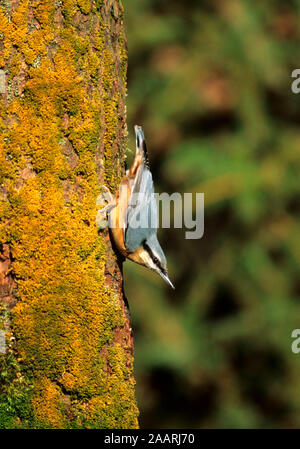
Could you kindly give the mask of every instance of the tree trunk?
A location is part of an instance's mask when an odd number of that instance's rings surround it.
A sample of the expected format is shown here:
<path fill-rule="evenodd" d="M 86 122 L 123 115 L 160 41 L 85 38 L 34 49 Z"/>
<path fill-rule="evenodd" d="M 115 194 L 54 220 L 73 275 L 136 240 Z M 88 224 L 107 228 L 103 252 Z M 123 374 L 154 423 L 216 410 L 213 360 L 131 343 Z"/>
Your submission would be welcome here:
<path fill-rule="evenodd" d="M 111 248 L 108 232 L 98 233 L 95 222 L 97 197 L 100 185 L 105 184 L 114 193 L 122 176 L 126 133 L 125 104 L 127 54 L 123 26 L 123 7 L 117 0 L 0 0 L 0 125 L 2 137 L 0 141 L 0 379 L 0 428 L 136 428 L 138 414 L 134 391 L 133 366 L 133 342 L 129 316 L 122 290 L 121 266 Z"/>

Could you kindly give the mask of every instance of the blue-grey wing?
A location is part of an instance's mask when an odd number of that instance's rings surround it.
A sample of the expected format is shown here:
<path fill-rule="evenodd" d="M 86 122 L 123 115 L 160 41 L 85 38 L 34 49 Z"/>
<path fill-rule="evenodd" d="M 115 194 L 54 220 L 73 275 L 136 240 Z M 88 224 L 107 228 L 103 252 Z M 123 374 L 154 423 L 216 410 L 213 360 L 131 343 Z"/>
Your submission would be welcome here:
<path fill-rule="evenodd" d="M 129 252 L 133 252 L 142 246 L 144 240 L 147 240 L 151 235 L 156 234 L 158 225 L 158 217 L 157 206 L 154 194 L 154 190 L 152 176 L 150 171 L 143 163 L 139 169 L 136 177 L 131 196 L 129 200 L 126 217 L 126 226 L 124 238 L 126 247 Z"/>

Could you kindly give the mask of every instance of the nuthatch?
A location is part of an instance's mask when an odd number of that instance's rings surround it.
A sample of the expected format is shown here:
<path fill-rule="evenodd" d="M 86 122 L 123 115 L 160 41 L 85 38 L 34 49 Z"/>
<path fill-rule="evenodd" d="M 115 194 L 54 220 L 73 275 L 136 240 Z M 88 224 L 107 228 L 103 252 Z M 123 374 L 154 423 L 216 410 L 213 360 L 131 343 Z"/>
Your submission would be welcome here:
<path fill-rule="evenodd" d="M 119 190 L 115 200 L 110 193 L 109 195 L 108 205 L 99 211 L 97 217 L 97 223 L 100 228 L 103 221 L 103 214 L 109 214 L 110 231 L 117 250 L 125 257 L 156 272 L 174 289 L 174 287 L 168 276 L 166 258 L 157 238 L 158 216 L 156 201 L 154 195 L 154 190 L 152 176 L 148 162 L 146 145 L 143 131 L 141 126 L 135 126 L 136 142 L 136 154 L 131 168 L 126 173 L 120 184 Z"/>

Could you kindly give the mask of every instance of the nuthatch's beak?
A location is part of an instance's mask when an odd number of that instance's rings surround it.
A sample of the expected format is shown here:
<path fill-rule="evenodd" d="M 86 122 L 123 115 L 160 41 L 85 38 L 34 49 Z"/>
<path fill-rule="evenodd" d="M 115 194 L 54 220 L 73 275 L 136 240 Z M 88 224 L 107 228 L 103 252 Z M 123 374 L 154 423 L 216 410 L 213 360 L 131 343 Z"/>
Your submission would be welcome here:
<path fill-rule="evenodd" d="M 175 289 L 174 285 L 172 283 L 169 278 L 167 274 L 165 274 L 162 272 L 160 272 L 161 277 L 174 289 Z"/>

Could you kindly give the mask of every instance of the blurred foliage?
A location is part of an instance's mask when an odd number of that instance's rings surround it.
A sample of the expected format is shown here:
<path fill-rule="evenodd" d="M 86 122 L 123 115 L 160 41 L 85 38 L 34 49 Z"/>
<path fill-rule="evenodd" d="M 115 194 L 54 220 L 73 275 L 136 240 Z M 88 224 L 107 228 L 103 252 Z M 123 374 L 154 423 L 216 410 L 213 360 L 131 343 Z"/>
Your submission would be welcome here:
<path fill-rule="evenodd" d="M 175 293 L 156 275 L 129 262 L 125 264 L 125 287 L 132 314 L 136 348 L 135 365 L 142 427 L 199 428 L 300 427 L 300 356 L 291 352 L 291 331 L 300 327 L 300 236 L 299 232 L 300 192 L 300 96 L 291 92 L 291 70 L 299 67 L 300 1 L 252 0 L 127 0 L 125 4 L 129 53 L 128 90 L 128 115 L 131 139 L 130 146 L 134 147 L 132 127 L 135 123 L 144 125 L 156 190 L 162 192 L 205 192 L 205 233 L 201 240 L 186 240 L 182 229 L 159 230 L 160 239 L 168 259 L 170 277 L 176 286 Z"/>

